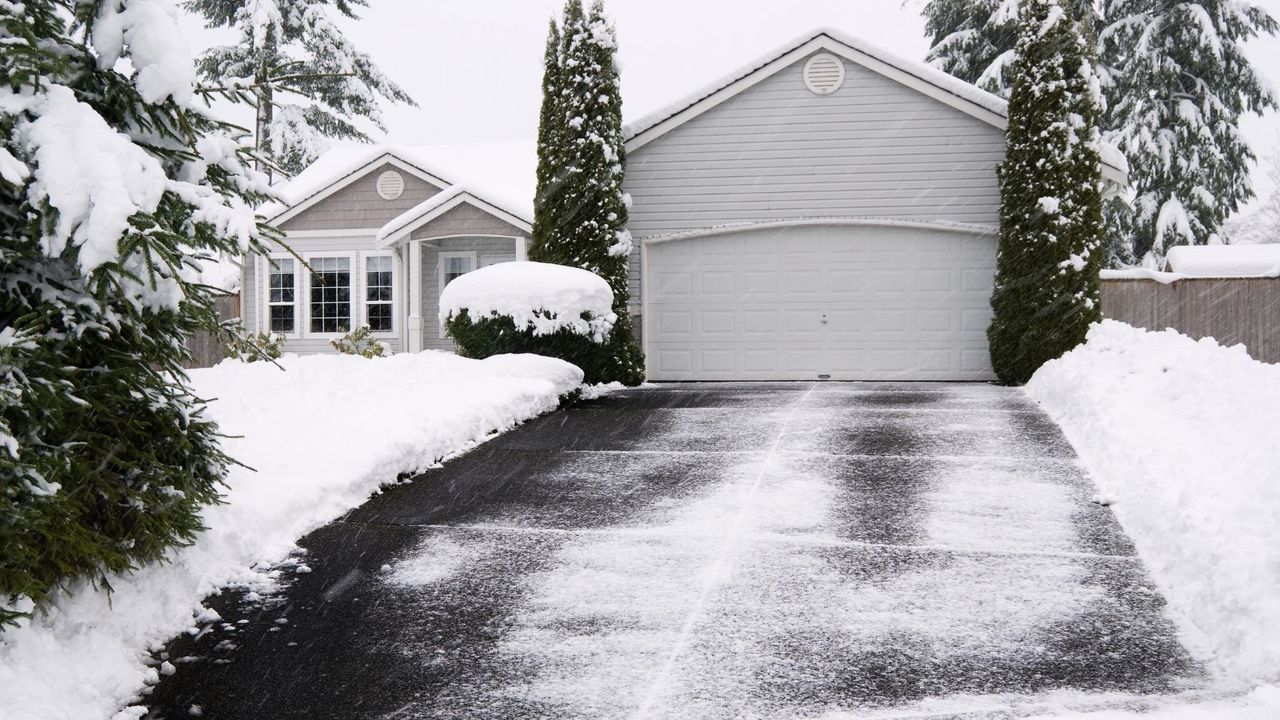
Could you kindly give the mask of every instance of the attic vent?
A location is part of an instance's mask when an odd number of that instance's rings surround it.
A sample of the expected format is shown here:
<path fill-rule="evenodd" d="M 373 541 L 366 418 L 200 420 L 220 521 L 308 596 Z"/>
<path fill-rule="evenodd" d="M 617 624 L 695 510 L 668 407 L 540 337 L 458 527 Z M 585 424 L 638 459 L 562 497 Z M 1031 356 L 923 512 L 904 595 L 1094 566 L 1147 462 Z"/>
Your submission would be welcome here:
<path fill-rule="evenodd" d="M 403 193 L 405 185 L 403 176 L 398 172 L 392 170 L 388 170 L 379 175 L 376 185 L 377 191 L 380 197 L 386 200 L 390 201 L 398 199 Z"/>
<path fill-rule="evenodd" d="M 845 75 L 844 64 L 840 59 L 828 52 L 812 56 L 804 67 L 804 81 L 807 88 L 817 95 L 828 95 L 833 93 L 842 86 Z"/>

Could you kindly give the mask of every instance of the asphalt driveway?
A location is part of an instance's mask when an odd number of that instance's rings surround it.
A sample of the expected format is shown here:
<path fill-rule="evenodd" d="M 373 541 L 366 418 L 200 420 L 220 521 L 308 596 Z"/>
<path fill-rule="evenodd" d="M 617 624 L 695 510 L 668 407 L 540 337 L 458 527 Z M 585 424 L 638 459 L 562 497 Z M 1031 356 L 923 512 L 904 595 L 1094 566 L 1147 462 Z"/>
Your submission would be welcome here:
<path fill-rule="evenodd" d="M 533 422 L 380 497 L 303 540 L 309 573 L 294 575 L 276 598 L 230 593 L 214 602 L 223 618 L 172 644 L 165 655 L 178 668 L 148 698 L 153 718 L 209 717 L 241 720 L 419 718 L 574 718 L 1011 717 L 1036 710 L 1047 697 L 1116 706 L 1143 695 L 1180 692 L 1200 685 L 1201 671 L 1181 647 L 1145 570 L 1108 509 L 1091 501 L 1094 490 L 1058 429 L 1017 391 L 982 385 L 898 384 L 671 385 L 619 393 Z"/>

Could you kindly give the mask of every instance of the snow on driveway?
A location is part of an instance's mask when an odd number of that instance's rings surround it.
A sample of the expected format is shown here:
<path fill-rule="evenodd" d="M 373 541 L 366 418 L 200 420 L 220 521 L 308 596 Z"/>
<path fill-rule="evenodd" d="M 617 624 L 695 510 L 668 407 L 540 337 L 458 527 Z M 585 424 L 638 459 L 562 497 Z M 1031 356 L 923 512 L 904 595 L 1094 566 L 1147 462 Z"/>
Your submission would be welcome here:
<path fill-rule="evenodd" d="M 314 574 L 301 577 L 274 606 L 230 599 L 225 616 L 249 619 L 247 627 L 178 644 L 171 651 L 205 659 L 157 687 L 152 710 L 176 716 L 193 704 L 222 718 L 646 718 L 821 717 L 1031 712 L 1050 706 L 1085 709 L 1126 705 L 1150 694 L 1197 693 L 1203 672 L 1183 649 L 1131 544 L 1106 508 L 1091 502 L 1092 486 L 1061 433 L 1018 391 L 978 385 L 787 385 L 676 386 L 625 391 L 530 424 L 407 486 L 381 496 L 305 542 Z"/>

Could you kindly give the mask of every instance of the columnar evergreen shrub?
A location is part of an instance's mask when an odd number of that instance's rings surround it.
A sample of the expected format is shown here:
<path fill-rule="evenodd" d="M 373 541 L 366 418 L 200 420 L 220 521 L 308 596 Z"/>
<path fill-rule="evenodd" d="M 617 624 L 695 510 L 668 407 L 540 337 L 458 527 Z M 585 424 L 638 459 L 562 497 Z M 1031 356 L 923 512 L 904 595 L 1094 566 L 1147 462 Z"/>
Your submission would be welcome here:
<path fill-rule="evenodd" d="M 371 141 L 357 121 L 363 121 L 383 131 L 380 98 L 417 106 L 410 96 L 379 69 L 368 55 L 358 50 L 335 23 L 329 9 L 346 18 L 356 19 L 355 8 L 368 5 L 364 0 L 186 0 L 186 8 L 204 17 L 210 28 L 232 28 L 238 36 L 235 44 L 211 48 L 199 61 L 199 73 L 207 82 L 239 91 L 241 98 L 257 108 L 254 133 L 257 152 L 290 175 L 300 172 L 328 147 L 327 138 Z"/>
<path fill-rule="evenodd" d="M 193 85 L 195 71 L 165 0 L 25 0 L 0 12 L 5 84 L 0 90 L 0 626 L 49 601 L 57 589 L 84 578 L 105 584 L 110 574 L 160 559 L 170 547 L 190 542 L 201 528 L 200 507 L 216 500 L 229 459 L 220 449 L 218 431 L 190 390 L 182 368 L 189 334 L 219 327 L 211 289 L 197 282 L 201 260 L 260 248 L 254 207 L 266 199 L 267 179 L 250 169 L 254 157 L 237 139 L 241 131 L 212 119 Z M 125 58 L 133 66 L 130 75 L 115 70 Z"/>
<path fill-rule="evenodd" d="M 1100 87 L 1093 71 L 1092 46 L 1065 0 L 1023 0 L 1007 132 L 1007 155 L 998 172 L 1002 200 L 996 284 L 992 301 L 995 317 L 988 332 L 993 367 L 1002 382 L 1024 384 L 1044 362 L 1059 356 L 1084 341 L 1088 326 L 1100 319 L 1098 278 L 1103 254 L 1099 139 Z"/>
<path fill-rule="evenodd" d="M 602 353 L 603 381 L 637 385 L 643 381 L 643 359 L 629 313 L 628 261 L 634 245 L 626 227 L 630 200 L 622 191 L 625 163 L 620 88 L 615 60 L 616 36 L 598 1 L 587 16 L 580 0 L 568 0 L 559 31 L 553 23 L 547 49 L 542 112 L 539 133 L 538 187 L 529 259 L 581 268 L 606 278 L 613 292 L 616 323 Z"/>

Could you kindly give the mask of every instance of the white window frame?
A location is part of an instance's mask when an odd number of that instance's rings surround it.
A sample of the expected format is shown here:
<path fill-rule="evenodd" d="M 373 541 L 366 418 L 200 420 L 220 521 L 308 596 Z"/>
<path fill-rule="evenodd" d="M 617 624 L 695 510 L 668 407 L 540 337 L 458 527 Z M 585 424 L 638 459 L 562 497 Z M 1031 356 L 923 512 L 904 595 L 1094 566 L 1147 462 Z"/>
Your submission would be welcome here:
<path fill-rule="evenodd" d="M 391 298 L 390 302 L 380 302 L 374 304 L 391 304 L 392 327 L 391 331 L 374 331 L 373 335 L 380 338 L 392 338 L 397 337 L 400 329 L 400 288 L 401 284 L 400 261 L 398 256 L 392 251 L 380 252 L 376 251 L 361 254 L 360 263 L 361 272 L 360 279 L 360 317 L 364 324 L 368 324 L 368 308 L 370 304 L 367 291 L 368 275 L 368 260 L 372 258 L 390 258 L 392 279 Z"/>
<path fill-rule="evenodd" d="M 259 331 L 273 334 L 270 323 L 270 309 L 272 305 L 270 298 L 270 279 L 272 262 L 276 260 L 291 260 L 293 264 L 294 288 L 294 330 L 290 333 L 278 333 L 287 339 L 300 339 L 303 325 L 304 305 L 302 301 L 304 291 L 302 287 L 303 267 L 299 259 L 290 253 L 277 252 L 257 257 L 260 267 L 259 277 L 260 299 L 257 326 Z"/>
<path fill-rule="evenodd" d="M 438 274 L 438 288 L 440 293 L 443 293 L 445 286 L 445 264 L 446 259 L 463 258 L 470 260 L 471 269 L 468 273 L 479 269 L 477 251 L 443 251 L 438 254 L 437 266 Z"/>
<path fill-rule="evenodd" d="M 303 255 L 308 265 L 313 267 L 315 259 L 326 258 L 347 258 L 349 262 L 349 272 L 351 276 L 350 287 L 348 326 L 348 332 L 355 329 L 359 315 L 358 305 L 362 307 L 363 291 L 363 279 L 362 266 L 357 252 L 325 251 L 314 251 Z M 310 331 L 311 321 L 311 304 L 312 273 L 309 267 L 305 276 L 304 307 L 304 325 L 301 334 L 303 338 L 324 339 L 332 340 L 340 338 L 346 333 L 340 332 L 314 332 Z"/>
<path fill-rule="evenodd" d="M 478 255 L 476 251 L 440 251 L 437 258 L 437 280 L 438 298 L 442 295 L 445 288 L 445 260 L 452 258 L 465 258 L 470 261 L 471 267 L 470 273 L 478 269 Z M 439 338 L 443 340 L 446 336 L 444 324 L 440 322 L 439 333 Z M 437 308 L 441 307 L 437 298 Z"/>

